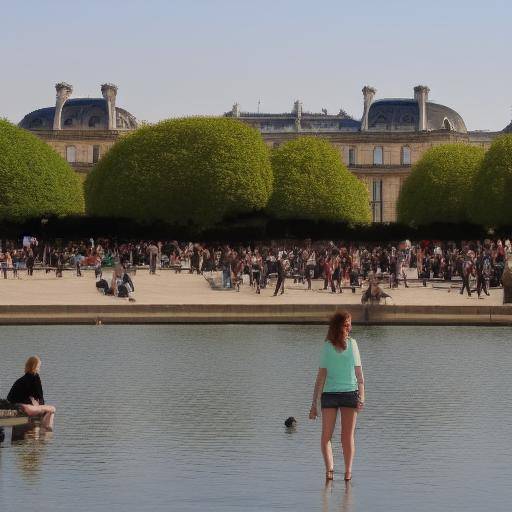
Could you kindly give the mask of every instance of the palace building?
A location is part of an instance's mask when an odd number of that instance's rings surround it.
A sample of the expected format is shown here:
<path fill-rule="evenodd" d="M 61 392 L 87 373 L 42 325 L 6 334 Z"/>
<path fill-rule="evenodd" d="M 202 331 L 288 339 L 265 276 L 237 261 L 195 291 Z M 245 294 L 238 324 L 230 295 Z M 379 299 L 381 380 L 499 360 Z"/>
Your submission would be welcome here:
<path fill-rule="evenodd" d="M 56 87 L 56 106 L 35 110 L 24 117 L 19 126 L 31 131 L 45 141 L 67 160 L 78 173 L 86 173 L 90 171 L 95 163 L 104 155 L 120 136 L 136 129 L 138 125 L 135 117 L 126 110 L 116 106 L 117 86 L 110 84 L 102 84 L 101 89 L 102 97 L 94 98 L 82 98 L 70 99 L 73 90 L 72 86 L 66 83 L 57 83 Z"/>
<path fill-rule="evenodd" d="M 338 114 L 329 114 L 325 109 L 320 113 L 305 112 L 301 101 L 295 101 L 291 112 L 279 113 L 242 112 L 238 103 L 224 116 L 238 119 L 259 130 L 269 147 L 275 147 L 297 136 L 306 135 L 324 137 L 336 147 L 349 170 L 368 186 L 374 222 L 392 222 L 396 220 L 396 204 L 402 184 L 411 171 L 411 167 L 429 147 L 439 144 L 461 142 L 489 147 L 494 137 L 504 132 L 512 132 L 512 123 L 501 132 L 468 131 L 462 117 L 452 108 L 429 101 L 429 87 L 415 86 L 412 98 L 375 99 L 376 89 L 368 86 L 363 87 L 363 114 L 360 120 L 354 118 L 341 109 Z M 68 84 L 60 83 L 56 85 L 56 106 L 37 110 L 24 117 L 19 126 L 33 132 L 53 147 L 79 172 L 88 172 L 119 137 L 137 128 L 137 121 L 128 111 L 116 106 L 117 86 L 110 84 L 101 85 L 102 98 L 84 98 L 70 99 L 73 87 Z"/>

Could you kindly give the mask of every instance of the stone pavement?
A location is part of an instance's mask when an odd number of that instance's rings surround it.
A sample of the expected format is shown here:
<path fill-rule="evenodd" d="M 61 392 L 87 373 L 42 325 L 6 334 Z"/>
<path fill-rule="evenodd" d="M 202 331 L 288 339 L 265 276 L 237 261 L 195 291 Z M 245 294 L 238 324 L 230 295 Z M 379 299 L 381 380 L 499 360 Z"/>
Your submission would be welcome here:
<path fill-rule="evenodd" d="M 159 270 L 156 275 L 150 275 L 148 270 L 138 270 L 134 278 L 136 304 L 145 305 L 272 305 L 351 305 L 360 304 L 361 290 L 357 288 L 355 294 L 348 288 L 341 294 L 333 294 L 329 291 L 321 290 L 324 281 L 313 281 L 313 290 L 307 292 L 302 284 L 293 284 L 293 280 L 287 278 L 285 294 L 273 297 L 275 282 L 258 296 L 249 285 L 243 285 L 239 292 L 232 290 L 212 290 L 203 276 L 184 273 L 178 274 L 168 270 Z M 103 295 L 96 290 L 94 272 L 83 270 L 83 277 L 76 277 L 74 271 L 64 271 L 64 278 L 56 278 L 54 272 L 47 274 L 37 270 L 31 278 L 25 272 L 21 272 L 21 279 L 0 279 L 0 306 L 17 305 L 38 305 L 42 306 L 59 305 L 114 305 L 128 304 L 127 300 Z M 475 294 L 470 298 L 465 295 L 460 295 L 458 288 L 449 288 L 449 283 L 443 283 L 444 289 L 436 289 L 429 285 L 425 288 L 418 284 L 406 289 L 401 287 L 391 290 L 382 284 L 384 291 L 392 296 L 392 300 L 387 303 L 399 306 L 501 306 L 503 297 L 503 289 L 493 289 L 490 296 L 479 300 Z M 105 270 L 103 277 L 110 281 L 112 270 Z"/>

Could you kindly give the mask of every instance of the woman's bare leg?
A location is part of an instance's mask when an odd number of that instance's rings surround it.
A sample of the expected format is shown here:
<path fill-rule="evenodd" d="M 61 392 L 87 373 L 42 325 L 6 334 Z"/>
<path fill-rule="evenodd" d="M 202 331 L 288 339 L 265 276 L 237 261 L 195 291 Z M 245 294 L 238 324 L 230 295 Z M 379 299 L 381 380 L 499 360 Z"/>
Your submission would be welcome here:
<path fill-rule="evenodd" d="M 334 466 L 331 440 L 334 430 L 336 422 L 337 412 L 337 408 L 322 408 L 322 426 L 321 445 L 321 449 L 326 469 L 326 472 L 332 471 Z"/>
<path fill-rule="evenodd" d="M 340 408 L 341 414 L 341 441 L 345 465 L 345 478 L 351 478 L 352 466 L 355 453 L 355 431 L 357 415 L 357 409 L 344 407 Z"/>
<path fill-rule="evenodd" d="M 42 426 L 49 430 L 53 430 L 54 417 L 56 410 L 55 406 L 47 405 L 37 405 L 21 404 L 21 408 L 25 414 L 30 417 L 38 416 L 42 416 Z"/>

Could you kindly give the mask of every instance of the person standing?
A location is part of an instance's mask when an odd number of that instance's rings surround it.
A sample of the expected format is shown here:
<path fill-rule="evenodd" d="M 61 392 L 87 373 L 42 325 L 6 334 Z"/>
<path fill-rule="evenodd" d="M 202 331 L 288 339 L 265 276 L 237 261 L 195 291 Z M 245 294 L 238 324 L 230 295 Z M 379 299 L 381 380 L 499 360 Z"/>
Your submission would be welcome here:
<path fill-rule="evenodd" d="M 326 470 L 326 480 L 333 480 L 334 464 L 331 440 L 336 422 L 338 410 L 341 416 L 341 440 L 345 469 L 344 480 L 349 481 L 352 477 L 352 468 L 355 451 L 355 431 L 357 415 L 364 407 L 365 397 L 364 379 L 357 342 L 350 337 L 351 325 L 351 315 L 347 312 L 337 312 L 331 317 L 327 336 L 321 354 L 319 367 L 314 388 L 312 405 L 309 414 L 309 419 L 316 419 L 318 415 L 317 402 L 321 397 L 322 421 L 321 448 Z"/>
<path fill-rule="evenodd" d="M 470 280 L 471 275 L 473 275 L 474 271 L 472 258 L 469 252 L 462 265 L 462 280 L 463 284 L 459 294 L 463 294 L 465 289 L 466 289 L 469 297 L 471 297 Z"/>
<path fill-rule="evenodd" d="M 477 283 L 477 294 L 479 299 L 481 298 L 481 294 L 482 290 L 488 297 L 490 295 L 488 291 L 487 283 L 487 279 L 485 273 L 486 268 L 485 267 L 486 261 L 483 253 L 481 253 L 477 256 L 475 267 Z"/>
<path fill-rule="evenodd" d="M 316 254 L 315 250 L 311 250 L 310 254 L 305 256 L 306 262 L 306 269 L 305 273 L 308 286 L 307 290 L 311 290 L 312 280 L 314 277 L 315 270 L 316 266 Z"/>
<path fill-rule="evenodd" d="M 0 252 L 0 266 L 4 279 L 7 279 L 7 260 L 6 255 L 4 252 Z"/>
<path fill-rule="evenodd" d="M 147 253 L 149 254 L 149 266 L 150 274 L 154 275 L 156 274 L 157 258 L 159 250 L 157 246 L 156 246 L 154 242 L 151 242 L 147 249 Z"/>
<path fill-rule="evenodd" d="M 26 264 L 28 276 L 32 276 L 33 275 L 34 263 L 34 255 L 32 250 L 31 249 L 28 251 L 28 255 L 26 259 Z"/>
<path fill-rule="evenodd" d="M 277 296 L 280 289 L 280 294 L 284 294 L 284 289 L 287 266 L 287 256 L 285 252 L 279 258 L 277 262 L 277 281 L 275 290 L 273 296 Z"/>

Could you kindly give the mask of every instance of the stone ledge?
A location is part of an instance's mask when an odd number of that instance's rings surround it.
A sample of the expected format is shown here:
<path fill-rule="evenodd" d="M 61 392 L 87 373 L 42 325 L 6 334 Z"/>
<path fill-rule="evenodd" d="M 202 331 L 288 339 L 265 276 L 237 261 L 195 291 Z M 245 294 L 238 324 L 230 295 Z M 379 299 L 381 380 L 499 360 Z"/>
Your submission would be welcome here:
<path fill-rule="evenodd" d="M 112 305 L 64 305 L 0 306 L 0 325 L 76 324 L 94 324 L 100 321 L 104 324 L 128 324 L 245 323 L 278 323 L 325 324 L 336 310 L 341 309 L 351 312 L 354 324 L 373 325 L 512 325 L 512 306 L 412 306 L 382 305 L 378 306 L 321 304 L 308 305 L 302 304 L 268 304 L 264 305 L 234 304 L 157 305 L 125 303 Z"/>

